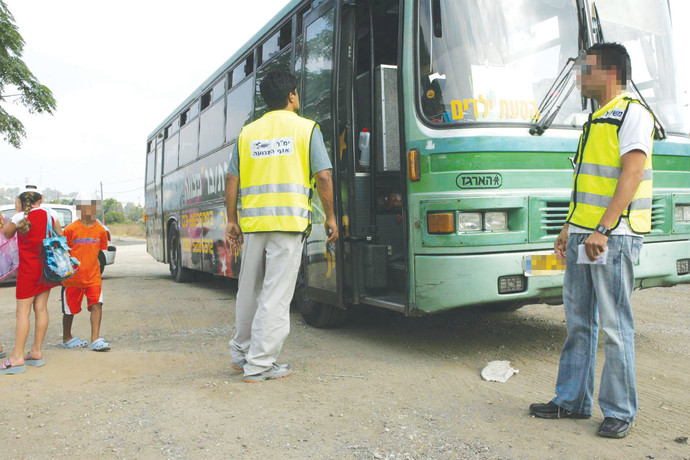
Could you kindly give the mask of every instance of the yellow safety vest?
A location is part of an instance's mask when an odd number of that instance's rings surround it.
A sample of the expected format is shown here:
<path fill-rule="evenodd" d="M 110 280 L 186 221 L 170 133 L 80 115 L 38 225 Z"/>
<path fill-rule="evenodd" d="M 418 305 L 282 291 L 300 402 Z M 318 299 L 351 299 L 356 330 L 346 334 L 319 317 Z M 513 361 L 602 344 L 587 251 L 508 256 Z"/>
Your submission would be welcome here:
<path fill-rule="evenodd" d="M 240 216 L 240 227 L 244 233 L 267 232 L 306 232 L 310 228 L 312 215 L 310 173 L 310 144 L 312 133 L 316 123 L 287 110 L 275 110 L 267 113 L 257 120 L 245 126 L 240 133 L 238 140 L 241 207 Z"/>
<path fill-rule="evenodd" d="M 612 199 L 622 170 L 618 136 L 618 132 L 627 112 L 630 103 L 641 103 L 631 97 L 631 93 L 623 93 L 595 112 L 583 127 L 578 147 L 574 182 L 567 222 L 576 226 L 592 230 L 598 225 Z M 649 151 L 644 166 L 644 176 L 636 191 L 630 204 L 620 215 L 626 219 L 631 230 L 636 233 L 649 233 L 651 228 L 652 188 L 653 177 L 652 164 L 652 152 Z M 611 229 L 616 228 L 620 222 L 619 217 Z"/>

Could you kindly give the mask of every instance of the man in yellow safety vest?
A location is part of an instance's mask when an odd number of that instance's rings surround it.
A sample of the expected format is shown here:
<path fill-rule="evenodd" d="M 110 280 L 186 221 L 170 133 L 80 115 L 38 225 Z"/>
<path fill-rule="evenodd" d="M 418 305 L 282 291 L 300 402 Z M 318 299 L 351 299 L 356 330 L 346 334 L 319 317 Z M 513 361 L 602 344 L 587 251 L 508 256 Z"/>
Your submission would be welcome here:
<path fill-rule="evenodd" d="M 289 333 L 289 310 L 301 261 L 304 238 L 311 228 L 312 205 L 311 203 L 313 178 L 326 215 L 327 243 L 333 243 L 339 236 L 333 209 L 333 189 L 330 170 L 332 166 L 318 124 L 295 114 L 300 108 L 296 77 L 286 71 L 272 71 L 260 83 L 261 94 L 270 111 L 257 120 L 243 127 L 232 155 L 226 178 L 227 231 L 226 239 L 233 248 L 243 247 L 236 305 L 236 333 L 230 344 L 232 368 L 244 371 L 244 381 L 252 383 L 287 377 L 292 373 L 289 365 L 275 362 Z M 240 220 L 236 220 L 238 194 L 241 198 Z"/>
<path fill-rule="evenodd" d="M 637 412 L 638 401 L 636 392 L 633 318 L 630 299 L 634 286 L 633 267 L 639 258 L 642 245 L 642 235 L 651 230 L 652 184 L 652 153 L 654 128 L 654 117 L 647 107 L 625 90 L 631 74 L 630 56 L 621 44 L 603 43 L 592 46 L 578 63 L 578 82 L 582 95 L 594 99 L 600 107 L 584 125 L 576 156 L 574 182 L 568 218 L 555 243 L 555 253 L 566 259 L 563 298 L 567 323 L 567 337 L 561 353 L 555 399 L 545 404 L 531 404 L 530 411 L 533 416 L 544 418 L 589 418 L 592 413 L 598 329 L 600 323 L 605 335 L 605 362 L 602 374 L 598 401 L 604 417 L 597 434 L 606 437 L 621 438 L 627 435 Z"/>

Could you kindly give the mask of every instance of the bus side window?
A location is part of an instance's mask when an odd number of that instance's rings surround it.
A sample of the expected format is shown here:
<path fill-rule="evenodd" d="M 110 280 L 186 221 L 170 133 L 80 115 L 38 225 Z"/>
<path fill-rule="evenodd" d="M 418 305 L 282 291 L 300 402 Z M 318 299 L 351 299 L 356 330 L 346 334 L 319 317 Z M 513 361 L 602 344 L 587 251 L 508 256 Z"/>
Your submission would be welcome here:
<path fill-rule="evenodd" d="M 155 183 L 160 184 L 162 174 L 163 160 L 163 132 L 161 132 L 156 136 L 155 145 L 156 164 L 155 169 Z"/>
<path fill-rule="evenodd" d="M 146 169 L 146 178 L 145 183 L 148 184 L 152 183 L 154 180 L 155 154 L 152 146 L 154 141 L 150 140 L 147 144 Z"/>
<path fill-rule="evenodd" d="M 249 122 L 252 113 L 254 97 L 254 80 L 251 78 L 245 81 L 240 85 L 232 89 L 227 96 L 226 138 L 226 142 L 229 143 L 236 141 L 242 127 Z"/>
<path fill-rule="evenodd" d="M 224 143 L 225 137 L 225 108 L 222 99 L 225 93 L 225 80 L 223 79 L 201 96 L 201 108 L 199 142 L 199 156 L 203 155 L 219 147 Z"/>

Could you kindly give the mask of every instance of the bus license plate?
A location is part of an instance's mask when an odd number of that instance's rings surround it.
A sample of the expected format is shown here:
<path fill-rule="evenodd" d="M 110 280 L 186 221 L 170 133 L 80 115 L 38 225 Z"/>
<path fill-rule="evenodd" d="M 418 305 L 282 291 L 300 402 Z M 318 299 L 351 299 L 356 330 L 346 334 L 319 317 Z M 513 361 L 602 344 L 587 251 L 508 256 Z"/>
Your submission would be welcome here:
<path fill-rule="evenodd" d="M 565 273 L 566 264 L 564 260 L 553 254 L 536 254 L 524 256 L 523 267 L 525 276 L 561 275 Z"/>

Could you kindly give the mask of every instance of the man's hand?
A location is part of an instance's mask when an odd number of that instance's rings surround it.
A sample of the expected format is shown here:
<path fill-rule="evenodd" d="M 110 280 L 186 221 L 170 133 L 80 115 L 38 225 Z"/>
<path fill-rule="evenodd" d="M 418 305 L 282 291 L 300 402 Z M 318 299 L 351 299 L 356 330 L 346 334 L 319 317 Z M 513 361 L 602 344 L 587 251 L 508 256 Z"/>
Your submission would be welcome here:
<path fill-rule="evenodd" d="M 566 223 L 559 234 L 554 244 L 554 251 L 556 255 L 564 260 L 566 259 L 566 249 L 569 236 L 568 231 L 568 224 Z"/>
<path fill-rule="evenodd" d="M 243 242 L 243 236 L 239 225 L 237 222 L 229 221 L 227 225 L 226 234 L 226 240 L 230 246 L 234 249 L 241 249 Z"/>
<path fill-rule="evenodd" d="M 331 243 L 335 242 L 338 238 L 338 233 L 339 233 L 337 224 L 335 218 L 330 218 L 332 219 L 327 219 L 324 225 L 326 233 L 328 236 L 327 243 Z"/>
<path fill-rule="evenodd" d="M 595 231 L 589 236 L 585 242 L 585 247 L 586 253 L 588 257 L 591 261 L 596 261 L 605 250 L 606 250 L 607 246 L 608 237 L 600 233 Z"/>

